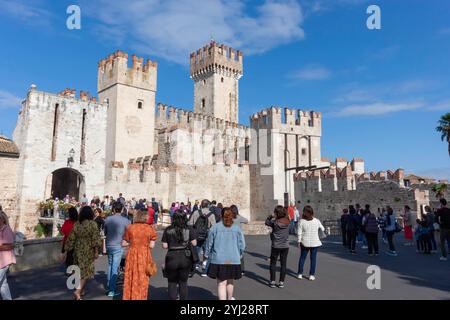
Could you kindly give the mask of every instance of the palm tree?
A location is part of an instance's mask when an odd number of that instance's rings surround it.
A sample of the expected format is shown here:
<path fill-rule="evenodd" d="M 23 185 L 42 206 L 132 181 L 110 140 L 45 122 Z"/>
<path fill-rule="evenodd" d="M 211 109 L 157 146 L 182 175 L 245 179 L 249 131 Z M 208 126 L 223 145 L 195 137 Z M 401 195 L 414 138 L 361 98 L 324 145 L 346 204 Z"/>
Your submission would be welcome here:
<path fill-rule="evenodd" d="M 450 155 L 450 113 L 445 113 L 447 114 L 442 115 L 439 121 L 438 120 L 439 125 L 440 126 L 436 127 L 436 131 L 440 132 L 442 141 L 444 141 L 446 139 L 448 143 L 448 147 L 449 157 Z"/>
<path fill-rule="evenodd" d="M 443 198 L 444 194 L 447 190 L 447 184 L 445 183 L 439 183 L 441 184 L 436 184 L 432 186 L 431 190 L 436 193 L 436 198 L 440 199 Z"/>

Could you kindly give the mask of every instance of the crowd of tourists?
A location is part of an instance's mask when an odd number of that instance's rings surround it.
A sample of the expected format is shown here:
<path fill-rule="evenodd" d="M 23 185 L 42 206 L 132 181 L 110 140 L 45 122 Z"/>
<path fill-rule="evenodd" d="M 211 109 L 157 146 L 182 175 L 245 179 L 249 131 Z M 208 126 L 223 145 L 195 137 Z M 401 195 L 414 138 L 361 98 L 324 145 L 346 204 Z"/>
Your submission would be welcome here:
<path fill-rule="evenodd" d="M 397 217 L 393 209 L 389 206 L 377 209 L 377 214 L 371 211 L 370 205 L 365 205 L 363 209 L 359 204 L 351 205 L 343 210 L 340 220 L 342 239 L 343 246 L 347 248 L 351 254 L 356 254 L 356 244 L 360 243 L 363 250 L 367 249 L 370 256 L 379 256 L 379 235 L 381 232 L 381 239 L 383 243 L 388 245 L 387 255 L 398 256 L 394 239 L 396 234 L 403 232 L 406 246 L 417 245 L 416 253 L 431 254 L 438 252 L 438 242 L 440 249 L 440 261 L 447 261 L 448 251 L 450 248 L 450 209 L 448 208 L 446 199 L 442 198 L 440 201 L 440 208 L 433 209 L 429 206 L 424 206 L 424 213 L 420 214 L 420 218 L 417 218 L 417 214 L 411 211 L 410 207 L 405 205 L 402 213 Z"/>
<path fill-rule="evenodd" d="M 168 284 L 168 299 L 188 300 L 188 281 L 197 271 L 202 276 L 217 280 L 217 295 L 220 300 L 234 300 L 234 285 L 245 273 L 244 253 L 247 245 L 241 226 L 249 221 L 239 214 L 237 205 L 225 206 L 215 201 L 202 200 L 192 203 L 174 202 L 169 209 L 170 225 L 162 232 L 161 245 L 166 252 L 164 263 L 158 267 L 151 253 L 158 239 L 156 224 L 162 207 L 154 198 L 148 202 L 144 199 L 126 201 L 121 193 L 117 199 L 108 197 L 98 203 L 98 199 L 89 202 L 84 195 L 80 200 L 80 205 L 69 208 L 68 217 L 60 230 L 63 235 L 62 248 L 62 257 L 67 268 L 68 276 L 72 276 L 73 266 L 77 266 L 81 277 L 80 285 L 74 292 L 74 299 L 82 300 L 86 293 L 86 282 L 95 277 L 95 260 L 101 255 L 107 255 L 108 267 L 104 293 L 110 297 L 122 296 L 124 300 L 148 300 L 149 284 L 151 279 L 160 269 Z M 442 262 L 446 260 L 450 246 L 450 210 L 445 199 L 440 199 L 440 208 L 433 210 L 428 206 L 418 220 L 407 205 L 398 218 L 391 207 L 377 209 L 377 215 L 371 211 L 370 204 L 362 207 L 358 204 L 344 209 L 340 221 L 343 245 L 352 254 L 356 254 L 356 246 L 359 242 L 371 257 L 380 254 L 379 236 L 388 247 L 387 254 L 397 256 L 394 238 L 397 233 L 403 232 L 407 245 L 416 244 L 418 253 L 429 254 L 436 252 L 440 246 Z M 270 229 L 271 248 L 268 285 L 272 288 L 283 288 L 285 284 L 290 243 L 290 234 L 295 234 L 300 252 L 298 259 L 297 279 L 315 280 L 318 250 L 322 245 L 322 239 L 326 237 L 324 225 L 314 216 L 314 209 L 307 204 L 301 212 L 291 203 L 288 207 L 276 206 L 272 214 L 267 217 L 265 223 Z M 0 293 L 3 300 L 11 299 L 7 278 L 8 268 L 16 262 L 14 252 L 15 235 L 8 223 L 8 216 L 0 209 Z M 308 254 L 310 261 L 309 275 L 305 276 L 304 269 Z M 119 274 L 123 274 L 123 291 L 117 288 Z M 278 261 L 280 265 L 278 283 L 276 278 Z M 111 210 L 112 214 L 105 216 L 105 210 Z"/>
<path fill-rule="evenodd" d="M 149 204 L 142 200 L 136 202 L 132 219 L 127 212 L 126 202 L 121 193 L 118 198 L 110 202 L 112 214 L 105 219 L 102 213 L 102 204 L 90 203 L 82 198 L 79 211 L 74 207 L 69 210 L 69 216 L 61 230 L 63 234 L 63 257 L 67 267 L 75 265 L 80 268 L 81 282 L 79 288 L 74 291 L 74 299 L 81 300 L 85 294 L 86 282 L 95 276 L 94 261 L 102 254 L 106 254 L 108 258 L 106 293 L 109 297 L 121 296 L 125 300 L 148 300 L 149 282 L 158 268 L 153 260 L 152 251 L 158 238 L 155 226 L 157 213 L 162 207 L 153 201 Z M 202 277 L 208 277 L 217 280 L 217 295 L 220 300 L 234 300 L 234 283 L 245 274 L 244 253 L 246 246 L 241 224 L 247 224 L 248 220 L 240 214 L 237 205 L 226 207 L 215 201 L 202 200 L 191 203 L 173 203 L 169 210 L 171 224 L 164 230 L 161 240 L 162 249 L 167 250 L 164 263 L 161 267 L 163 276 L 168 281 L 168 299 L 188 300 L 188 279 L 198 271 Z M 300 252 L 297 278 L 302 279 L 307 255 L 310 254 L 311 265 L 308 279 L 315 280 L 317 249 L 322 245 L 320 238 L 325 230 L 319 220 L 313 217 L 314 213 L 312 207 L 306 206 L 301 217 L 292 203 L 288 208 L 277 206 L 274 211 L 266 220 L 266 225 L 272 228 L 271 236 L 270 277 L 269 286 L 283 288 L 285 281 L 289 248 L 289 233 L 297 233 Z M 123 269 L 123 292 L 117 289 L 117 279 Z M 278 260 L 282 264 L 278 283 L 276 283 L 276 266 Z"/>

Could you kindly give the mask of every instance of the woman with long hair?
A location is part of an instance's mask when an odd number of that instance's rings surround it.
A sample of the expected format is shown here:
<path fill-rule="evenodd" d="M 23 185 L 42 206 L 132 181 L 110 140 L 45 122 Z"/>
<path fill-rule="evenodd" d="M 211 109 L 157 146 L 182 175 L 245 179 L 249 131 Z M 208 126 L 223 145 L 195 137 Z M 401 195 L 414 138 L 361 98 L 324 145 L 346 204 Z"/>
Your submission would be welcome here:
<path fill-rule="evenodd" d="M 74 295 L 75 300 L 82 300 L 81 296 L 85 296 L 85 288 L 87 280 L 94 278 L 95 272 L 94 262 L 98 257 L 98 251 L 101 241 L 97 225 L 93 220 L 94 216 L 93 209 L 89 206 L 83 206 L 79 214 L 79 221 L 75 223 L 65 245 L 65 252 L 73 251 L 73 256 L 74 264 L 80 268 L 80 272 L 81 278 L 80 287 L 75 290 Z"/>
<path fill-rule="evenodd" d="M 279 205 L 274 209 L 274 213 L 267 218 L 264 224 L 273 229 L 270 235 L 272 245 L 271 245 L 270 268 L 270 288 L 276 288 L 276 265 L 279 257 L 280 259 L 281 269 L 278 287 L 283 289 L 287 267 L 287 260 L 289 249 L 289 228 L 291 223 L 286 209 L 283 206 Z"/>
<path fill-rule="evenodd" d="M 299 223 L 298 230 L 298 245 L 301 250 L 300 258 L 298 265 L 298 279 L 303 279 L 303 272 L 304 266 L 308 253 L 310 254 L 310 260 L 311 262 L 310 267 L 309 280 L 315 280 L 316 264 L 318 248 L 323 245 L 321 241 L 320 242 L 319 232 L 324 232 L 325 230 L 323 226 L 319 220 L 314 217 L 314 212 L 312 206 L 306 205 L 303 210 L 303 216 Z"/>
<path fill-rule="evenodd" d="M 165 260 L 164 273 L 165 276 L 168 280 L 168 292 L 170 300 L 176 300 L 178 295 L 180 300 L 186 300 L 188 296 L 188 279 L 193 267 L 194 259 L 193 255 L 194 253 L 192 249 L 197 245 L 196 236 L 192 228 L 189 228 L 187 224 L 187 217 L 181 209 L 179 209 L 174 212 L 171 225 L 163 232 L 162 243 L 163 248 L 168 250 Z"/>
<path fill-rule="evenodd" d="M 387 207 L 386 228 L 386 233 L 389 246 L 388 254 L 392 256 L 396 256 L 398 255 L 395 249 L 394 240 L 394 236 L 397 228 L 396 225 L 396 217 L 394 212 L 392 208 L 391 207 Z"/>
<path fill-rule="evenodd" d="M 234 216 L 233 211 L 229 208 L 224 208 L 222 220 L 218 223 L 212 226 L 209 232 L 206 244 L 205 257 L 209 263 L 207 274 L 211 279 L 217 279 L 218 295 L 219 300 L 234 300 L 233 294 L 234 288 L 234 280 L 239 280 L 242 276 L 241 261 L 245 248 L 245 241 L 243 233 L 238 224 L 234 223 Z"/>
<path fill-rule="evenodd" d="M 153 260 L 151 251 L 154 247 L 157 238 L 157 234 L 154 228 L 146 223 L 148 216 L 147 210 L 138 210 L 134 216 L 134 223 L 129 225 L 127 228 L 123 238 L 123 246 L 129 246 L 128 252 L 126 257 L 126 261 L 124 279 L 124 283 L 123 300 L 147 300 L 149 283 L 149 277 L 146 272 L 148 266 Z"/>
<path fill-rule="evenodd" d="M 77 209 L 74 207 L 70 207 L 68 210 L 68 214 L 69 218 L 64 222 L 61 228 L 61 233 L 63 234 L 62 251 L 63 258 L 65 262 L 66 268 L 67 268 L 72 265 L 73 265 L 73 250 L 72 250 L 68 252 L 65 251 L 65 244 L 75 224 L 78 220 L 79 215 Z"/>
<path fill-rule="evenodd" d="M 7 280 L 7 273 L 9 269 L 10 265 L 15 264 L 16 260 L 14 253 L 14 244 L 15 238 L 14 233 L 10 227 L 8 218 L 5 212 L 0 209 L 0 295 L 3 300 L 12 300 L 11 294 Z"/>

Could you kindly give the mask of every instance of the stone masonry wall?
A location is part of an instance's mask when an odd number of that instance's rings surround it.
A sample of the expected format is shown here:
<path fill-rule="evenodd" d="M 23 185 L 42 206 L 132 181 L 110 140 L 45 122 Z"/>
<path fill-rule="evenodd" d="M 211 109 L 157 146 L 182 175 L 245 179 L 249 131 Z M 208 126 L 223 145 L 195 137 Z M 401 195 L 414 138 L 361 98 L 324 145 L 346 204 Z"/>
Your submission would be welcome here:
<path fill-rule="evenodd" d="M 17 220 L 16 204 L 17 198 L 16 192 L 17 176 L 17 169 L 18 159 L 10 157 L 0 157 L 0 204 L 5 212 L 8 216 L 10 225 L 14 230 Z"/>

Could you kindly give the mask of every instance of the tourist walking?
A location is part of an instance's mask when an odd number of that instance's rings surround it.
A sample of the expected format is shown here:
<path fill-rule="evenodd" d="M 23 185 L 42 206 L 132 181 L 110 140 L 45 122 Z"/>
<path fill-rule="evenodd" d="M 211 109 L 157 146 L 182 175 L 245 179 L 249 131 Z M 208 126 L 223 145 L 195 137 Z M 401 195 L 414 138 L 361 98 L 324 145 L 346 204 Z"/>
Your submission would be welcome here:
<path fill-rule="evenodd" d="M 153 197 L 151 201 L 151 207 L 153 208 L 154 212 L 154 219 L 153 223 L 156 225 L 158 222 L 158 215 L 160 211 L 160 208 L 158 203 L 154 197 Z"/>
<path fill-rule="evenodd" d="M 397 256 L 398 255 L 395 249 L 394 240 L 394 236 L 398 228 L 396 220 L 396 217 L 392 208 L 388 206 L 387 210 L 386 223 L 386 234 L 388 242 L 389 247 L 388 254 L 393 256 Z"/>
<path fill-rule="evenodd" d="M 243 223 L 244 224 L 248 224 L 248 219 L 239 214 L 239 211 L 237 206 L 235 205 L 231 205 L 230 208 L 233 213 L 233 220 L 235 224 L 242 228 Z M 244 254 L 243 252 L 241 259 L 241 267 L 242 275 L 246 274 L 245 273 L 245 265 Z M 223 207 L 221 210 L 221 217 L 223 212 Z"/>
<path fill-rule="evenodd" d="M 383 243 L 387 244 L 386 227 L 386 209 L 384 208 L 378 211 L 380 211 L 378 219 L 378 226 L 382 233 L 382 239 Z"/>
<path fill-rule="evenodd" d="M 187 217 L 181 210 L 177 210 L 174 214 L 171 225 L 165 229 L 162 239 L 162 244 L 163 248 L 168 250 L 165 258 L 164 275 L 168 280 L 168 291 L 169 299 L 176 300 L 178 296 L 180 300 L 186 300 L 188 297 L 188 279 L 191 272 L 194 267 L 194 263 L 197 257 L 193 249 L 197 244 L 196 236 L 192 228 L 188 227 L 187 222 Z"/>
<path fill-rule="evenodd" d="M 304 265 L 309 252 L 310 256 L 310 267 L 309 280 L 315 280 L 316 264 L 318 249 L 322 244 L 319 237 L 319 232 L 324 234 L 325 229 L 322 224 L 318 219 L 314 217 L 314 212 L 312 206 L 306 205 L 303 210 L 303 215 L 298 227 L 298 245 L 301 250 L 300 257 L 298 265 L 298 273 L 297 278 L 302 280 L 303 276 Z"/>
<path fill-rule="evenodd" d="M 436 228 L 439 229 L 439 225 L 436 222 L 436 217 L 432 210 L 430 206 L 425 206 L 425 219 L 427 222 L 428 227 L 430 232 L 429 235 L 432 247 L 431 249 L 431 253 L 435 253 L 437 250 L 437 246 L 436 237 L 435 235 L 437 232 Z"/>
<path fill-rule="evenodd" d="M 233 294 L 234 290 L 234 280 L 239 280 L 242 276 L 241 263 L 241 258 L 245 249 L 245 241 L 243 233 L 240 227 L 234 223 L 233 214 L 231 208 L 224 208 L 222 219 L 218 224 L 213 225 L 209 232 L 205 247 L 205 258 L 210 262 L 207 271 L 207 275 L 213 279 L 217 279 L 218 300 L 234 300 Z"/>
<path fill-rule="evenodd" d="M 347 247 L 347 231 L 346 227 L 349 215 L 348 213 L 348 209 L 344 207 L 343 212 L 340 218 L 340 224 L 342 239 L 342 243 L 344 247 Z"/>
<path fill-rule="evenodd" d="M 379 230 L 377 218 L 374 213 L 370 212 L 370 208 L 366 207 L 366 212 L 363 223 L 368 245 L 368 252 L 369 256 L 379 256 L 379 247 L 378 238 Z"/>
<path fill-rule="evenodd" d="M 281 266 L 280 275 L 278 286 L 279 288 L 283 288 L 287 269 L 287 259 L 289 251 L 289 235 L 290 221 L 286 209 L 280 205 L 274 208 L 274 213 L 266 219 L 265 224 L 266 225 L 273 229 L 270 235 L 271 243 L 270 268 L 270 288 L 276 288 L 276 265 L 279 257 Z"/>
<path fill-rule="evenodd" d="M 412 215 L 410 207 L 408 205 L 404 205 L 404 214 L 402 215 L 404 226 L 404 237 L 406 241 L 404 245 L 405 245 L 409 246 L 413 244 L 413 215 Z"/>
<path fill-rule="evenodd" d="M 16 260 L 14 252 L 14 244 L 15 238 L 14 233 L 9 225 L 9 221 L 8 217 L 5 212 L 0 209 L 0 295 L 3 300 L 13 300 L 10 291 L 7 279 L 7 274 L 11 265 L 16 263 Z"/>
<path fill-rule="evenodd" d="M 123 253 L 122 243 L 123 237 L 127 228 L 130 223 L 128 219 L 122 216 L 123 207 L 122 203 L 119 201 L 114 203 L 113 208 L 113 215 L 106 218 L 105 223 L 106 250 L 108 257 L 107 286 L 107 293 L 110 298 L 120 294 L 116 292 L 116 284 L 120 265 Z"/>
<path fill-rule="evenodd" d="M 79 216 L 79 221 L 75 223 L 65 245 L 65 251 L 68 252 L 73 250 L 74 265 L 78 266 L 80 270 L 80 275 L 81 279 L 80 283 L 80 287 L 75 290 L 74 297 L 77 300 L 81 300 L 81 297 L 85 295 L 85 288 L 87 280 L 94 278 L 95 272 L 94 262 L 98 257 L 98 249 L 101 243 L 97 225 L 93 220 L 94 216 L 93 209 L 89 206 L 84 206 L 81 210 Z"/>
<path fill-rule="evenodd" d="M 99 249 L 99 255 L 101 256 L 106 253 L 105 238 L 105 233 L 104 229 L 106 216 L 105 212 L 99 207 L 94 210 L 95 216 L 94 220 L 97 224 L 102 243 Z"/>
<path fill-rule="evenodd" d="M 450 246 L 450 208 L 447 207 L 447 203 L 446 199 L 442 198 L 440 200 L 440 209 L 437 210 L 436 217 L 439 225 L 440 241 L 441 254 L 440 261 L 447 261 L 448 252 L 446 247 Z"/>
<path fill-rule="evenodd" d="M 210 211 L 210 202 L 204 198 L 201 203 L 201 208 L 193 213 L 188 221 L 188 225 L 193 228 L 197 237 L 197 244 L 196 248 L 199 259 L 201 255 L 205 250 L 205 245 L 208 235 L 208 233 L 211 227 L 216 224 L 215 213 Z M 202 264 L 203 269 L 201 276 L 206 277 L 205 269 L 206 271 L 206 260 L 204 260 Z"/>
<path fill-rule="evenodd" d="M 349 214 L 347 218 L 346 225 L 347 242 L 349 250 L 351 254 L 356 254 L 356 242 L 357 234 L 359 227 L 359 221 L 358 216 L 356 212 L 356 210 L 351 204 L 349 207 Z"/>
<path fill-rule="evenodd" d="M 143 210 L 139 210 L 135 212 L 133 219 L 133 224 L 128 225 L 124 235 L 122 245 L 129 248 L 126 257 L 126 261 L 124 279 L 123 300 L 147 300 L 149 284 L 149 277 L 147 274 L 147 268 L 153 260 L 151 250 L 154 248 L 157 237 L 157 233 L 152 226 L 147 224 L 147 211 Z"/>
<path fill-rule="evenodd" d="M 78 220 L 79 219 L 79 215 L 77 209 L 74 207 L 69 207 L 68 212 L 69 218 L 64 222 L 61 228 L 61 232 L 63 236 L 62 247 L 63 261 L 64 259 L 65 263 L 66 268 L 67 268 L 72 265 L 73 265 L 73 250 L 72 250 L 68 252 L 65 250 L 65 244 L 75 224 Z"/>

